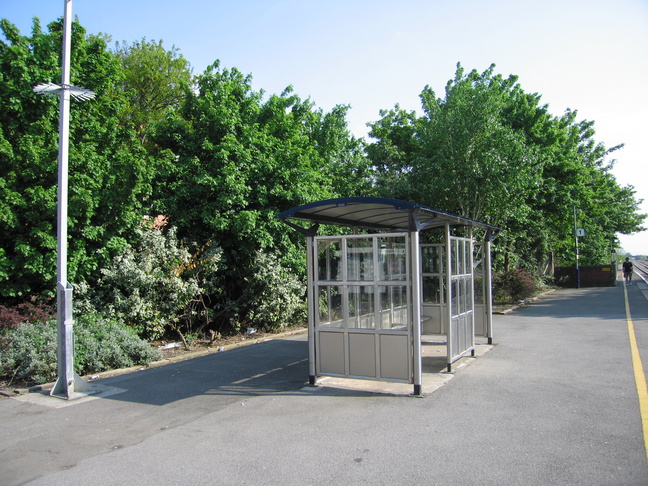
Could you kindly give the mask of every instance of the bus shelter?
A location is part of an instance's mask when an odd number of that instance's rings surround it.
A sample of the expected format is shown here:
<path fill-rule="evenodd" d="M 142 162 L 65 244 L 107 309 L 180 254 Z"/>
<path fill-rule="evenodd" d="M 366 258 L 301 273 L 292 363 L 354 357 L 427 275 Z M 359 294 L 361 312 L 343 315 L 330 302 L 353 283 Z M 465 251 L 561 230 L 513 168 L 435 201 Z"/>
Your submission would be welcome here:
<path fill-rule="evenodd" d="M 490 246 L 499 229 L 491 225 L 405 201 L 383 198 L 340 198 L 313 202 L 283 212 L 276 217 L 306 236 L 307 249 L 309 380 L 313 386 L 320 375 L 413 383 L 415 396 L 422 394 L 422 334 L 444 334 L 447 340 L 447 366 L 449 371 L 456 360 L 468 354 L 474 355 L 476 335 L 486 337 L 492 344 L 492 315 Z M 353 229 L 346 234 L 318 236 L 319 225 L 333 225 Z M 421 244 L 420 232 L 432 230 L 442 231 L 441 243 Z M 473 238 L 475 228 L 479 228 L 483 238 L 476 242 Z"/>

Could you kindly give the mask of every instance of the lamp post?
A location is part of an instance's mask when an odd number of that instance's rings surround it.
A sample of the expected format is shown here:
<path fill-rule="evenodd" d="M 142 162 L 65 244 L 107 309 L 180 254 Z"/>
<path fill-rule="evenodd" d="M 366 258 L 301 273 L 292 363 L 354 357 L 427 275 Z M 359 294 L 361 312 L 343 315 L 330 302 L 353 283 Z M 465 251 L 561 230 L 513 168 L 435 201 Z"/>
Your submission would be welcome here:
<path fill-rule="evenodd" d="M 45 95 L 55 95 L 60 97 L 58 172 L 57 231 L 57 327 L 58 331 L 57 352 L 57 364 L 58 378 L 50 395 L 68 399 L 74 398 L 76 392 L 89 392 L 90 386 L 73 371 L 74 352 L 72 301 L 72 287 L 67 280 L 67 216 L 68 182 L 69 134 L 70 97 L 81 100 L 92 99 L 95 94 L 91 90 L 70 86 L 71 21 L 72 15 L 72 0 L 64 0 L 64 19 L 62 57 L 62 85 L 47 83 L 34 87 L 34 92 Z"/>

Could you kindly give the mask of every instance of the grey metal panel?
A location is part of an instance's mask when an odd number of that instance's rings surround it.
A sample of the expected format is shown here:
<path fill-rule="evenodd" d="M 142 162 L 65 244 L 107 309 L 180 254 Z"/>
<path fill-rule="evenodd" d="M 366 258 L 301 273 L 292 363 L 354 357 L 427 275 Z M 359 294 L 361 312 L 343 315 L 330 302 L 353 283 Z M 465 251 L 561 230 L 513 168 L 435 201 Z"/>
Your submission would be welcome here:
<path fill-rule="evenodd" d="M 330 332 L 320 331 L 317 333 L 318 339 L 318 351 L 317 355 L 318 367 L 318 373 L 322 374 L 345 375 L 345 333 L 341 332 Z"/>
<path fill-rule="evenodd" d="M 482 304 L 476 304 L 474 311 L 474 318 L 475 336 L 487 337 L 487 330 L 486 307 Z"/>
<path fill-rule="evenodd" d="M 422 334 L 445 334 L 446 330 L 444 324 L 444 306 L 438 305 L 423 304 L 423 311 L 424 319 L 422 323 Z"/>
<path fill-rule="evenodd" d="M 410 354 L 409 337 L 406 335 L 395 335 L 379 334 L 380 350 L 380 378 L 387 379 L 409 381 L 411 376 L 410 365 L 412 358 Z"/>
<path fill-rule="evenodd" d="M 377 376 L 376 361 L 376 339 L 374 333 L 358 333 L 348 332 L 349 354 L 349 375 L 353 376 L 374 378 Z"/>

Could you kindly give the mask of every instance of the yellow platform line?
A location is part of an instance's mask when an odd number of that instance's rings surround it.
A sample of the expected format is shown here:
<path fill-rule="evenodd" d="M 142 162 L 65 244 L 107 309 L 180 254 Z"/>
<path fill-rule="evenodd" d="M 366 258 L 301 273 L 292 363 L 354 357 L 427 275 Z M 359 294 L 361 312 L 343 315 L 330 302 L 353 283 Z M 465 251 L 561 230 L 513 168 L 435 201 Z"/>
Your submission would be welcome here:
<path fill-rule="evenodd" d="M 644 443 L 644 447 L 646 451 L 646 457 L 648 462 L 648 388 L 646 383 L 646 379 L 638 347 L 633 323 L 630 311 L 627 288 L 624 284 L 624 292 L 626 316 L 631 352 L 633 366 L 636 386 L 639 400 L 639 405 L 642 424 Z"/>

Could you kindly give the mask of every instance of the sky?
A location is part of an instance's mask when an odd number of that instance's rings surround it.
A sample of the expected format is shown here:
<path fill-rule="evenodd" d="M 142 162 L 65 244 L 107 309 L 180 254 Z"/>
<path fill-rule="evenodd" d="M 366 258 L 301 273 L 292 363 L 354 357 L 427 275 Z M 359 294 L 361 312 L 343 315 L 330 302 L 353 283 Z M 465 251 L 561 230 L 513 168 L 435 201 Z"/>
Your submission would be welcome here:
<path fill-rule="evenodd" d="M 421 113 L 419 95 L 427 84 L 442 98 L 446 82 L 454 76 L 457 64 L 482 72 L 495 63 L 495 72 L 505 76 L 515 74 L 524 92 L 539 93 L 552 114 L 559 116 L 568 108 L 578 111 L 578 119 L 595 121 L 596 140 L 609 148 L 623 143 L 625 147 L 610 156 L 616 160 L 612 171 L 621 186 L 633 185 L 643 213 L 648 212 L 648 0 L 210 0 L 110 0 L 73 0 L 73 13 L 90 34 L 108 33 L 114 41 L 161 40 L 167 49 L 175 46 L 198 74 L 218 59 L 222 68 L 235 68 L 253 77 L 253 90 L 279 94 L 290 84 L 302 99 L 309 98 L 326 112 L 340 103 L 351 107 L 347 117 L 351 132 L 367 139 L 367 123 L 380 119 L 379 111 L 397 105 Z M 43 27 L 63 15 L 65 0 L 0 0 L 0 16 L 15 24 L 23 34 L 30 35 L 33 17 L 39 17 Z M 648 230 L 631 236 L 620 235 L 621 247 L 632 254 L 648 254 Z"/>

